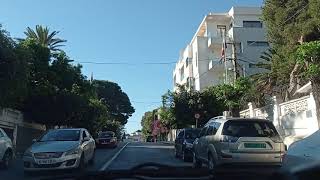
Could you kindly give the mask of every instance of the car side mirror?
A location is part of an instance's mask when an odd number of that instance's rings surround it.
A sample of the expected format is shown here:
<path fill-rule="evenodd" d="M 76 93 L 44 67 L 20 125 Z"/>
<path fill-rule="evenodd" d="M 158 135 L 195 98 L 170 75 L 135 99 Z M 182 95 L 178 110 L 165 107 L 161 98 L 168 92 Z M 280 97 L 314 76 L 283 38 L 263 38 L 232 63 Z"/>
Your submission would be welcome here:
<path fill-rule="evenodd" d="M 83 142 L 88 141 L 91 139 L 89 137 L 85 137 L 84 139 L 83 137 Z"/>
<path fill-rule="evenodd" d="M 37 139 L 32 139 L 32 143 L 38 142 L 37 141 Z"/>

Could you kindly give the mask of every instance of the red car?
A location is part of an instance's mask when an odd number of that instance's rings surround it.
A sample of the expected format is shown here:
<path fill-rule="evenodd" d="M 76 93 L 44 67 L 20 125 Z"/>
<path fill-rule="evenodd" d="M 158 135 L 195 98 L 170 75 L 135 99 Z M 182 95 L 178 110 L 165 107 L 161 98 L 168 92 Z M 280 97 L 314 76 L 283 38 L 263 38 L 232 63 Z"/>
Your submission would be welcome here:
<path fill-rule="evenodd" d="M 98 138 L 96 138 L 96 146 L 99 147 L 111 147 L 115 148 L 117 145 L 117 139 L 114 132 L 110 131 L 103 131 L 105 132 L 101 132 L 98 134 Z"/>

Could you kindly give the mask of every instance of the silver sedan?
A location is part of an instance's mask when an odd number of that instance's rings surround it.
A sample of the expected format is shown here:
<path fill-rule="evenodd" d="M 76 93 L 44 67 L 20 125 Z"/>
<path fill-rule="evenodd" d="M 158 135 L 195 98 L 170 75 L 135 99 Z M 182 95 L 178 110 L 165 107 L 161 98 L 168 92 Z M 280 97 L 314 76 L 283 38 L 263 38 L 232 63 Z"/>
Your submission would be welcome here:
<path fill-rule="evenodd" d="M 30 148 L 28 148 L 24 154 L 23 158 L 24 164 L 24 170 L 27 172 L 31 171 L 46 170 L 69 169 L 77 168 L 81 169 L 88 163 L 92 163 L 94 159 L 95 145 L 95 141 L 86 129 L 81 128 L 77 129 L 71 128 L 73 129 L 58 129 L 50 130 L 46 133 L 38 140 L 34 141 Z"/>

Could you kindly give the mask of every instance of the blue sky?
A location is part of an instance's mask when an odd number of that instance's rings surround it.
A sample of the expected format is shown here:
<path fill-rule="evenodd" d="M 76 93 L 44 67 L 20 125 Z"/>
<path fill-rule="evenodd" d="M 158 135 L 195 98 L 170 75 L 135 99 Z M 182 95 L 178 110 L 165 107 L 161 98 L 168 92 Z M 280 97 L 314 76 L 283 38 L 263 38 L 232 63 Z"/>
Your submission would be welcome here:
<path fill-rule="evenodd" d="M 157 65 L 148 65 L 143 63 L 164 62 L 175 62 L 178 58 L 180 49 L 184 48 L 191 39 L 204 16 L 210 12 L 226 12 L 233 6 L 261 6 L 263 0 L 142 0 L 57 0 L 53 1 L 45 0 L 2 0 L 0 8 L 0 24 L 14 37 L 24 37 L 23 32 L 28 26 L 34 28 L 36 24 L 46 25 L 52 30 L 60 31 L 59 37 L 68 40 L 64 49 L 71 58 L 80 62 L 90 61 L 97 62 L 125 62 L 130 63 L 134 65 L 107 65 L 83 64 L 83 73 L 89 77 L 92 71 L 95 79 L 101 79 L 113 81 L 119 84 L 128 95 L 136 111 L 126 126 L 128 133 L 140 129 L 140 120 L 145 111 L 151 110 L 161 105 L 161 97 L 168 89 L 172 90 L 172 72 L 175 64 Z"/>

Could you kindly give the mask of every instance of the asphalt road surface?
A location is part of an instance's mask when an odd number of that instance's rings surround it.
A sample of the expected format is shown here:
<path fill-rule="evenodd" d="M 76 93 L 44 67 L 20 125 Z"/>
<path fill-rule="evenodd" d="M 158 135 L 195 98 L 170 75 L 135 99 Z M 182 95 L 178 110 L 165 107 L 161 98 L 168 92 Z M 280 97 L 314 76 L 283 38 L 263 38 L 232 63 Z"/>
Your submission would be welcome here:
<path fill-rule="evenodd" d="M 162 143 L 148 143 L 134 142 L 126 143 L 124 142 L 119 144 L 117 148 L 111 149 L 105 148 L 96 150 L 95 159 L 95 164 L 86 167 L 85 171 L 88 172 L 104 171 L 113 170 L 127 170 L 132 168 L 138 165 L 146 163 L 157 163 L 165 165 L 174 166 L 184 166 L 182 167 L 192 166 L 191 163 L 184 162 L 180 159 L 174 158 L 174 146 L 170 144 Z M 80 173 L 73 171 L 48 173 L 48 172 L 41 173 L 37 173 L 31 176 L 25 176 L 23 172 L 23 164 L 21 160 L 16 160 L 8 170 L 0 169 L 0 179 L 9 180 L 32 179 L 42 179 L 48 177 L 58 176 L 75 173 Z M 262 175 L 255 175 L 255 177 L 259 177 L 263 179 L 268 177 L 275 169 L 273 168 L 269 169 L 266 167 L 261 167 L 259 168 L 255 167 L 251 169 L 239 167 L 240 168 L 232 168 L 228 167 L 223 169 L 222 173 L 227 176 L 231 175 L 242 174 L 249 175 L 253 173 L 262 172 Z M 232 179 L 238 179 L 237 177 Z"/>
<path fill-rule="evenodd" d="M 39 179 L 47 177 L 58 176 L 63 175 L 67 173 L 71 174 L 74 173 L 78 173 L 76 172 L 69 172 L 71 171 L 63 172 L 58 172 L 50 173 L 46 172 L 32 175 L 33 176 L 25 176 L 23 170 L 23 163 L 21 159 L 17 159 L 17 160 L 13 162 L 10 168 L 6 170 L 4 169 L 0 169 L 0 179 L 3 180 L 11 180 L 32 179 Z M 102 148 L 96 149 L 94 164 L 86 167 L 86 171 L 88 172 L 93 171 L 99 171 L 105 164 L 107 162 L 127 143 L 119 143 L 117 147 L 118 148 Z"/>

